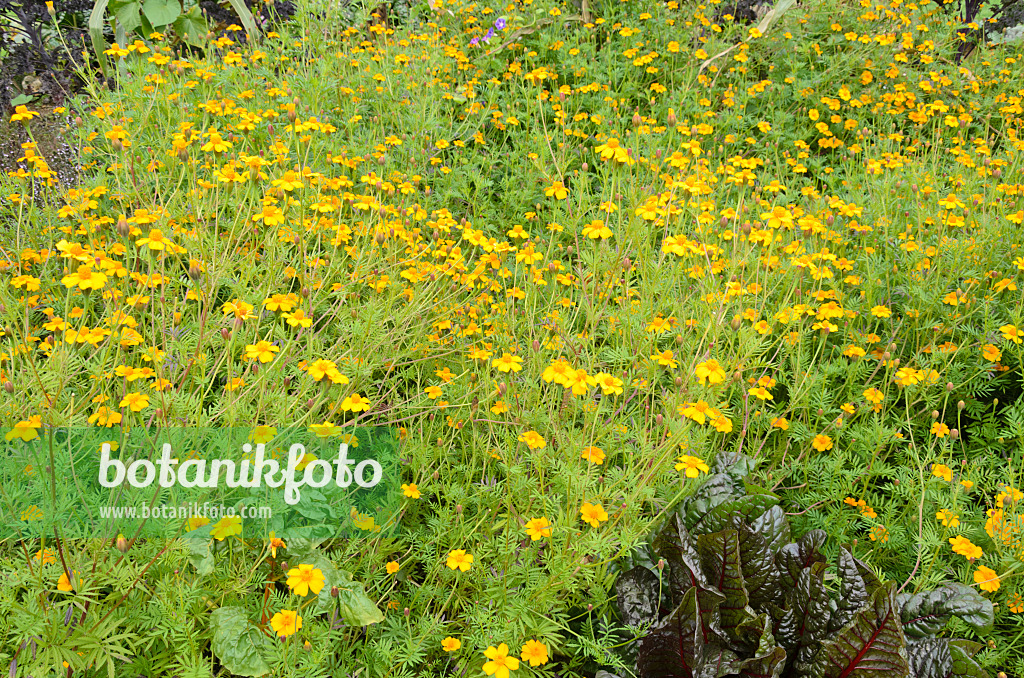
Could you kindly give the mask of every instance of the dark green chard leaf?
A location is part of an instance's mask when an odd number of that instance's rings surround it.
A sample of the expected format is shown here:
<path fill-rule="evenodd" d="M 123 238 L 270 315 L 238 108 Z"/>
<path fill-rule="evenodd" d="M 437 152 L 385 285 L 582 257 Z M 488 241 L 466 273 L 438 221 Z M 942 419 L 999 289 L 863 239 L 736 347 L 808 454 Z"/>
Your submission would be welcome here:
<path fill-rule="evenodd" d="M 687 529 L 691 529 L 700 522 L 703 517 L 715 507 L 743 496 L 743 485 L 741 481 L 725 473 L 716 473 L 707 477 L 705 481 L 685 503 L 680 507 L 678 514 L 683 518 Z"/>
<path fill-rule="evenodd" d="M 927 678 L 990 678 L 971 657 L 983 647 L 975 642 L 935 638 L 952 616 L 959 616 L 981 633 L 992 627 L 992 604 L 970 588 L 954 583 L 931 592 L 897 596 L 895 583 L 882 583 L 867 564 L 854 557 L 850 548 L 840 546 L 836 595 L 825 586 L 826 561 L 821 552 L 827 533 L 815 529 L 791 544 L 789 523 L 773 495 L 751 485 L 731 467 L 716 466 L 720 471 L 653 534 L 649 548 L 640 548 L 616 586 L 623 619 L 630 625 L 652 624 L 636 655 L 639 678 Z M 654 561 L 663 559 L 668 572 L 659 571 Z M 745 468 L 746 460 L 733 462 Z"/>
<path fill-rule="evenodd" d="M 955 614 L 977 631 L 983 633 L 991 631 L 994 615 L 992 603 L 970 587 L 957 583 L 945 585 L 932 591 L 910 595 L 904 594 L 899 595 L 896 600 L 901 612 L 901 618 L 906 635 L 916 637 L 925 637 L 937 634 Z"/>
<path fill-rule="evenodd" d="M 742 525 L 739 530 L 739 539 L 740 555 L 746 588 L 750 599 L 750 605 L 756 609 L 771 601 L 775 601 L 779 590 L 778 584 L 779 574 L 775 563 L 774 552 L 762 533 L 756 529 Z"/>
<path fill-rule="evenodd" d="M 953 661 L 951 674 L 947 672 L 946 676 L 951 676 L 971 678 L 991 678 L 972 657 L 983 648 L 981 644 L 962 639 L 948 640 L 949 650 Z"/>
<path fill-rule="evenodd" d="M 819 552 L 827 536 L 823 530 L 812 530 L 802 537 L 798 542 L 785 545 L 778 553 L 775 559 L 780 575 L 780 583 L 782 588 L 787 591 L 795 588 L 801 572 L 815 563 L 825 563 L 825 557 Z"/>
<path fill-rule="evenodd" d="M 773 506 L 751 523 L 751 528 L 765 540 L 767 548 L 773 556 L 785 545 L 791 542 L 791 531 L 784 512 L 779 506 Z"/>
<path fill-rule="evenodd" d="M 692 540 L 681 519 L 676 515 L 655 538 L 653 546 L 659 557 L 665 560 L 667 568 L 670 599 L 672 607 L 679 605 L 684 594 L 694 585 L 705 589 L 710 586 L 703 573 L 699 556 L 694 548 Z"/>
<path fill-rule="evenodd" d="M 950 675 L 953 667 L 953 661 L 947 639 L 929 638 L 927 639 L 908 639 L 907 647 L 908 661 L 910 668 L 910 675 L 914 678 L 944 678 Z"/>
<path fill-rule="evenodd" d="M 778 678 L 784 669 L 787 655 L 784 649 L 778 646 L 772 633 L 772 626 L 771 619 L 765 614 L 760 614 L 755 621 L 761 632 L 757 647 L 752 657 L 743 661 L 740 667 L 739 675 L 743 678 Z"/>
<path fill-rule="evenodd" d="M 700 536 L 697 540 L 697 548 L 706 577 L 713 587 L 724 595 L 724 600 L 720 603 L 721 629 L 732 642 L 738 646 L 733 649 L 749 649 L 751 641 L 742 637 L 739 627 L 752 621 L 756 616 L 749 606 L 749 598 L 744 583 L 738 531 L 734 530 L 727 530 L 720 532 Z"/>
<path fill-rule="evenodd" d="M 870 598 L 867 587 L 857 560 L 845 546 L 840 548 L 838 567 L 840 586 L 840 595 L 829 623 L 829 632 L 834 632 L 845 626 L 853 619 L 854 615 L 864 607 Z"/>
<path fill-rule="evenodd" d="M 825 564 L 820 562 L 813 562 L 811 566 L 801 571 L 797 579 L 796 585 L 789 594 L 786 608 L 781 617 L 776 620 L 775 629 L 775 638 L 786 650 L 790 663 L 794 662 L 807 661 L 825 638 L 828 627 L 830 597 L 824 584 Z"/>
<path fill-rule="evenodd" d="M 910 676 L 906 648 L 906 642 L 895 601 L 895 583 L 888 583 L 875 591 L 866 607 L 855 615 L 851 623 L 822 643 L 821 649 L 805 669 L 806 674 L 817 678 L 863 678 L 876 677 L 897 678 Z"/>
<path fill-rule="evenodd" d="M 623 622 L 631 626 L 639 626 L 656 623 L 660 616 L 659 612 L 661 591 L 661 582 L 656 574 L 644 566 L 636 566 L 620 576 L 616 582 L 616 589 L 617 599 Z"/>
<path fill-rule="evenodd" d="M 706 639 L 698 604 L 697 589 L 692 587 L 683 597 L 679 606 L 657 626 L 652 628 L 647 636 L 640 643 L 637 662 L 640 675 L 668 678 L 696 678 L 699 674 L 698 670 L 705 653 L 705 647 L 710 639 Z"/>
<path fill-rule="evenodd" d="M 767 511 L 778 504 L 779 499 L 771 495 L 757 494 L 722 503 L 712 508 L 693 523 L 688 522 L 691 516 L 687 516 L 689 530 L 695 534 L 707 534 L 730 528 L 736 528 L 739 524 L 752 522 L 761 516 Z"/>

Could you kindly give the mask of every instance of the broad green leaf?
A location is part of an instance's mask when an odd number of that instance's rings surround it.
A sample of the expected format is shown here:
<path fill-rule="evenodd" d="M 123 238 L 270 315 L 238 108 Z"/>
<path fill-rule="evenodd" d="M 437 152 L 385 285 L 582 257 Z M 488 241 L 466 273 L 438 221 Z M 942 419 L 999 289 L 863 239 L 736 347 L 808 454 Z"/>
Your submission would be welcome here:
<path fill-rule="evenodd" d="M 784 512 L 779 506 L 774 506 L 751 523 L 751 528 L 765 540 L 767 548 L 774 556 L 783 546 L 791 542 L 791 532 L 789 524 Z"/>
<path fill-rule="evenodd" d="M 947 639 L 937 638 L 929 638 L 927 639 L 908 639 L 907 650 L 908 658 L 911 674 L 914 678 L 946 678 L 953 669 L 953 661 Z"/>
<path fill-rule="evenodd" d="M 657 622 L 659 617 L 661 582 L 655 572 L 643 566 L 635 566 L 620 576 L 615 583 L 618 606 L 624 623 L 631 626 L 640 626 Z"/>
<path fill-rule="evenodd" d="M 214 570 L 214 556 L 211 548 L 212 538 L 203 539 L 199 538 L 184 538 L 190 550 L 189 560 L 196 570 L 197 575 L 201 577 L 211 574 Z"/>
<path fill-rule="evenodd" d="M 940 632 L 952 616 L 959 617 L 981 634 L 991 630 L 994 618 L 993 604 L 972 588 L 959 583 L 951 583 L 929 592 L 911 595 L 903 594 L 896 598 L 905 632 L 908 636 L 919 637 L 934 636 Z"/>
<path fill-rule="evenodd" d="M 743 524 L 739 530 L 739 539 L 740 557 L 746 589 L 748 593 L 750 605 L 755 609 L 761 609 L 768 602 L 782 603 L 785 599 L 779 586 L 779 573 L 775 562 L 774 553 L 765 538 L 765 533 Z M 785 535 L 789 534 L 788 523 L 783 522 Z M 782 511 L 775 507 L 763 515 L 766 516 L 775 511 Z"/>
<path fill-rule="evenodd" d="M 181 6 L 178 0 L 144 0 L 142 6 L 142 10 L 146 17 L 155 29 L 172 23 L 178 18 L 181 13 Z"/>
<path fill-rule="evenodd" d="M 677 609 L 660 624 L 652 629 L 640 642 L 638 654 L 638 668 L 640 676 L 696 676 L 699 662 L 704 653 L 706 644 L 697 603 L 697 589 L 693 586 L 686 593 Z"/>
<path fill-rule="evenodd" d="M 740 522 L 751 523 L 780 501 L 772 495 L 760 494 L 742 496 L 732 501 L 723 502 L 711 508 L 701 516 L 687 515 L 688 521 L 687 526 L 693 534 L 705 534 L 731 528 L 735 529 Z"/>
<path fill-rule="evenodd" d="M 670 599 L 673 606 L 678 606 L 689 589 L 695 585 L 705 589 L 710 586 L 700 565 L 700 558 L 696 551 L 692 540 L 681 518 L 677 515 L 672 518 L 655 538 L 653 548 L 657 556 L 664 559 L 667 564 Z"/>
<path fill-rule="evenodd" d="M 875 591 L 868 605 L 856 615 L 849 625 L 827 639 L 811 663 L 811 674 L 823 678 L 875 678 L 882 676 L 889 678 L 905 678 L 909 676 L 909 667 L 905 645 L 906 641 L 895 602 L 895 583 L 888 583 Z"/>
<path fill-rule="evenodd" d="M 174 32 L 191 45 L 196 46 L 203 46 L 206 42 L 206 38 L 209 28 L 205 18 L 197 5 L 193 5 L 188 11 L 180 15 L 173 24 Z"/>
<path fill-rule="evenodd" d="M 110 9 L 120 28 L 123 28 L 125 34 L 132 32 L 141 25 L 141 19 L 140 15 L 142 6 L 139 0 L 111 0 L 110 5 Z M 125 42 L 123 38 L 118 41 L 121 47 L 125 46 Z"/>
<path fill-rule="evenodd" d="M 326 554 L 318 550 L 306 550 L 302 553 L 297 549 L 289 555 L 293 564 L 312 564 L 324 574 L 325 580 L 324 586 L 317 595 L 317 602 L 315 606 L 316 613 L 324 613 L 338 606 L 339 614 L 345 623 L 355 626 L 364 626 L 382 621 L 383 615 L 366 593 L 362 584 L 353 580 L 351 573 L 337 568 Z M 338 599 L 332 598 L 331 591 L 336 586 L 338 590 Z M 302 544 L 304 548 L 316 541 Z"/>
<path fill-rule="evenodd" d="M 271 672 L 261 653 L 262 649 L 269 649 L 266 637 L 248 621 L 246 610 L 239 606 L 227 606 L 216 609 L 211 615 L 210 624 L 213 635 L 211 642 L 211 649 L 214 655 L 231 674 L 239 676 L 262 676 Z"/>
<path fill-rule="evenodd" d="M 340 616 L 347 623 L 354 626 L 364 626 L 383 621 L 383 615 L 366 593 L 362 583 L 353 581 L 349 573 L 343 570 L 338 572 L 348 579 L 338 584 L 339 592 L 338 599 Z"/>
<path fill-rule="evenodd" d="M 757 647 L 752 656 L 739 664 L 739 674 L 741 678 L 779 678 L 785 666 L 787 656 L 785 650 L 777 644 L 772 633 L 772 620 L 767 614 L 758 615 L 756 622 L 760 627 L 760 635 Z"/>
<path fill-rule="evenodd" d="M 748 623 L 756 617 L 749 605 L 749 596 L 745 585 L 740 553 L 740 542 L 739 533 L 735 530 L 726 530 L 701 536 L 697 540 L 696 549 L 701 558 L 701 565 L 707 579 L 724 597 L 719 606 L 721 628 L 733 642 L 743 645 L 749 641 L 741 637 L 738 627 Z"/>
<path fill-rule="evenodd" d="M 846 626 L 868 601 L 870 596 L 867 587 L 861 574 L 856 559 L 846 547 L 840 547 L 838 569 L 840 584 L 840 595 L 836 604 L 836 608 L 829 623 L 829 630 L 834 631 Z"/>
<path fill-rule="evenodd" d="M 990 674 L 983 669 L 972 657 L 983 648 L 981 644 L 961 639 L 948 640 L 949 651 L 952 658 L 952 669 L 950 674 L 945 674 L 949 676 L 967 678 L 990 678 Z"/>
<path fill-rule="evenodd" d="M 807 661 L 818 648 L 820 643 L 826 638 L 828 626 L 830 596 L 824 584 L 824 577 L 826 566 L 824 562 L 813 562 L 811 566 L 801 570 L 794 588 L 790 591 L 785 611 L 776 621 L 776 639 L 787 651 L 787 655 L 801 661 Z"/>
<path fill-rule="evenodd" d="M 827 535 L 823 530 L 812 530 L 803 536 L 798 542 L 785 545 L 776 556 L 776 562 L 780 575 L 780 580 L 783 588 L 788 591 L 795 587 L 801 572 L 815 563 L 824 563 L 826 558 L 819 552 L 826 539 Z"/>

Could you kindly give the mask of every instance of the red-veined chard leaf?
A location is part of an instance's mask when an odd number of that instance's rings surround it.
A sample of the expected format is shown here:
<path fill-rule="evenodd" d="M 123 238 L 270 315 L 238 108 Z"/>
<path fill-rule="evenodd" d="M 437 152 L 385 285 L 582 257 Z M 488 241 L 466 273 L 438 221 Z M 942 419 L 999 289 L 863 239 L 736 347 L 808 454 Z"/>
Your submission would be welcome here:
<path fill-rule="evenodd" d="M 749 598 L 744 581 L 744 571 L 741 557 L 739 533 L 734 529 L 699 536 L 696 546 L 706 578 L 724 597 L 719 606 L 721 629 L 736 646 L 732 649 L 746 649 L 753 646 L 755 639 L 744 638 L 742 626 L 750 623 L 757 616 L 749 606 Z"/>
<path fill-rule="evenodd" d="M 824 641 L 811 666 L 809 674 L 820 678 L 904 678 L 909 676 L 909 666 L 905 647 L 906 642 L 895 601 L 895 584 L 890 582 L 875 591 L 866 607 L 855 615 L 851 623 Z"/>
<path fill-rule="evenodd" d="M 786 649 L 790 662 L 798 662 L 807 661 L 818 648 L 820 642 L 824 640 L 828 628 L 830 596 L 824 584 L 825 564 L 821 562 L 813 562 L 810 567 L 803 569 L 798 576 L 796 584 L 789 594 L 786 609 L 776 621 L 774 634 L 778 643 Z"/>
<path fill-rule="evenodd" d="M 660 616 L 659 612 L 661 591 L 661 582 L 654 572 L 643 566 L 636 566 L 621 575 L 617 580 L 615 585 L 618 605 L 621 613 L 623 622 L 630 626 L 639 626 L 656 623 Z"/>
<path fill-rule="evenodd" d="M 925 637 L 937 635 L 953 615 L 959 617 L 977 631 L 983 633 L 991 630 L 994 614 L 992 603 L 972 588 L 958 583 L 945 585 L 932 591 L 910 595 L 902 594 L 897 597 L 897 603 L 906 636 Z"/>
<path fill-rule="evenodd" d="M 946 675 L 950 678 L 990 678 L 989 674 L 972 658 L 983 648 L 981 644 L 962 639 L 948 640 L 949 649 L 953 662 L 951 673 Z"/>
<path fill-rule="evenodd" d="M 828 534 L 821 530 L 812 530 L 803 536 L 798 542 L 785 545 L 778 553 L 775 560 L 780 574 L 781 588 L 787 593 L 795 587 L 801 572 L 815 563 L 824 563 L 825 559 L 820 550 Z"/>
<path fill-rule="evenodd" d="M 701 615 L 698 604 L 697 589 L 693 586 L 684 595 L 680 604 L 673 612 L 659 624 L 651 629 L 648 635 L 641 640 L 637 659 L 638 671 L 643 678 L 695 678 L 699 676 L 698 670 L 705 652 L 705 636 L 702 628 Z"/>
<path fill-rule="evenodd" d="M 846 547 L 841 547 L 839 553 L 838 569 L 840 585 L 840 593 L 829 623 L 829 632 L 835 631 L 847 625 L 853 618 L 855 614 L 867 604 L 870 596 L 859 566 L 857 560 Z"/>

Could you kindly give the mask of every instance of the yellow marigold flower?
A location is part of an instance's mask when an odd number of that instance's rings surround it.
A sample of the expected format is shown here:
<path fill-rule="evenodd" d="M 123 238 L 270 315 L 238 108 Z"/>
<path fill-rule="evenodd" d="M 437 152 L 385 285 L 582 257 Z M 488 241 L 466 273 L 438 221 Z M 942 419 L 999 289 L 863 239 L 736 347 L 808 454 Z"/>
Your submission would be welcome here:
<path fill-rule="evenodd" d="M 887 318 L 891 317 L 891 311 L 887 307 L 879 305 L 875 305 L 871 310 L 872 315 L 876 317 L 883 318 Z"/>
<path fill-rule="evenodd" d="M 596 465 L 602 465 L 606 455 L 601 448 L 594 446 L 589 446 L 582 451 L 581 458 L 585 459 L 590 462 Z"/>
<path fill-rule="evenodd" d="M 1006 340 L 1012 341 L 1017 344 L 1021 344 L 1024 337 L 1024 333 L 1013 325 L 1005 325 L 998 328 Z"/>
<path fill-rule="evenodd" d="M 711 421 L 711 425 L 720 433 L 728 433 L 732 431 L 733 427 L 732 421 L 728 417 L 722 416 L 718 416 Z"/>
<path fill-rule="evenodd" d="M 948 539 L 954 552 L 970 560 L 976 559 L 982 557 L 983 553 L 982 549 L 978 546 L 974 544 L 967 538 L 960 535 Z"/>
<path fill-rule="evenodd" d="M 400 568 L 400 564 L 396 561 L 391 561 L 386 564 L 385 569 L 388 574 L 395 574 Z"/>
<path fill-rule="evenodd" d="M 15 112 L 10 119 L 11 122 L 25 121 L 29 121 L 34 117 L 40 116 L 41 115 L 37 112 L 29 110 L 26 105 L 19 105 L 15 107 Z"/>
<path fill-rule="evenodd" d="M 1006 603 L 1007 608 L 1012 612 L 1016 614 L 1024 613 L 1024 597 L 1019 593 L 1014 593 L 1007 598 Z"/>
<path fill-rule="evenodd" d="M 358 393 L 354 393 L 343 400 L 340 407 L 341 411 L 348 411 L 357 412 L 369 410 L 370 406 L 370 401 L 362 396 Z"/>
<path fill-rule="evenodd" d="M 460 549 L 451 551 L 448 556 L 446 564 L 450 569 L 457 570 L 464 572 L 468 571 L 471 567 L 473 562 L 473 555 L 467 554 L 465 550 Z"/>
<path fill-rule="evenodd" d="M 149 406 L 149 397 L 148 395 L 136 392 L 132 392 L 125 395 L 125 397 L 120 401 L 119 406 L 128 408 L 134 412 L 140 412 Z"/>
<path fill-rule="evenodd" d="M 711 385 L 717 384 L 725 381 L 726 377 L 726 373 L 723 367 L 719 364 L 717 360 L 711 359 L 698 364 L 695 368 L 695 373 L 703 386 L 706 382 Z"/>
<path fill-rule="evenodd" d="M 982 349 L 982 357 L 991 362 L 998 362 L 1001 358 L 1001 352 L 997 347 L 992 344 L 985 344 Z"/>
<path fill-rule="evenodd" d="M 310 564 L 300 564 L 298 567 L 290 569 L 287 573 L 288 576 L 287 583 L 292 592 L 299 596 L 306 596 L 310 591 L 314 594 L 319 594 L 325 584 L 325 576 L 321 570 Z"/>
<path fill-rule="evenodd" d="M 884 394 L 880 390 L 873 388 L 868 388 L 863 393 L 863 398 L 873 405 L 879 405 L 884 399 Z"/>
<path fill-rule="evenodd" d="M 238 516 L 225 516 L 219 520 L 211 530 L 209 534 L 219 541 L 223 541 L 227 537 L 235 535 L 240 535 L 242 531 L 241 518 Z"/>
<path fill-rule="evenodd" d="M 930 432 L 937 437 L 941 438 L 949 435 L 950 431 L 949 427 L 945 424 L 940 422 L 934 422 L 931 427 Z"/>
<path fill-rule="evenodd" d="M 932 464 L 932 475 L 941 478 L 947 482 L 951 482 L 953 478 L 953 473 L 950 468 L 942 464 Z"/>
<path fill-rule="evenodd" d="M 550 197 L 554 197 L 559 200 L 566 199 L 568 192 L 562 181 L 556 181 L 549 187 L 545 189 L 545 196 Z"/>
<path fill-rule="evenodd" d="M 292 610 L 282 609 L 273 616 L 271 620 L 271 625 L 279 637 L 287 637 L 297 632 L 302 626 L 302 618 L 297 612 Z"/>
<path fill-rule="evenodd" d="M 513 657 L 508 656 L 509 649 L 506 643 L 501 643 L 497 648 L 490 646 L 484 651 L 485 656 L 489 661 L 483 665 L 483 670 L 487 676 L 493 675 L 497 678 L 509 678 L 510 671 L 518 670 L 519 666 L 519 660 Z"/>
<path fill-rule="evenodd" d="M 975 582 L 983 591 L 994 592 L 1000 588 L 1000 584 L 999 577 L 995 571 L 986 566 L 980 566 L 974 573 L 973 577 Z"/>
<path fill-rule="evenodd" d="M 817 434 L 812 441 L 812 446 L 816 451 L 822 452 L 833 449 L 833 441 L 829 436 L 822 434 Z"/>
<path fill-rule="evenodd" d="M 507 352 L 504 352 L 502 356 L 492 361 L 492 366 L 502 372 L 518 372 L 522 370 L 523 359 L 518 356 L 514 356 Z"/>
<path fill-rule="evenodd" d="M 11 441 L 16 438 L 25 442 L 29 442 L 39 437 L 37 431 L 42 425 L 40 415 L 35 415 L 24 421 L 21 421 L 5 434 L 5 441 Z"/>
<path fill-rule="evenodd" d="M 521 652 L 521 656 L 524 661 L 528 661 L 531 666 L 539 666 L 548 662 L 548 654 L 546 645 L 536 640 L 529 640 L 523 646 Z"/>
<path fill-rule="evenodd" d="M 404 496 L 415 499 L 419 499 L 421 495 L 420 491 L 415 483 L 410 484 L 404 484 L 400 487 L 403 491 Z"/>
<path fill-rule="evenodd" d="M 623 392 L 623 380 L 606 373 L 598 373 L 588 378 L 589 382 L 600 387 L 603 395 L 621 395 Z"/>
<path fill-rule="evenodd" d="M 456 651 L 461 648 L 461 641 L 455 638 L 451 637 L 447 637 L 442 640 L 442 649 L 446 652 L 452 652 Z"/>
<path fill-rule="evenodd" d="M 700 458 L 688 455 L 683 455 L 678 458 L 679 462 L 675 466 L 675 470 L 684 472 L 687 478 L 697 478 L 701 472 L 709 473 L 709 466 Z"/>
<path fill-rule="evenodd" d="M 280 351 L 279 347 L 272 345 L 269 341 L 262 340 L 254 344 L 245 346 L 245 357 L 250 360 L 257 360 L 263 363 L 267 363 L 273 360 L 276 353 Z"/>
<path fill-rule="evenodd" d="M 70 592 L 76 588 L 69 579 L 66 572 L 61 574 L 58 580 L 57 587 L 58 590 L 64 592 Z M 80 577 L 78 575 L 77 571 L 72 571 L 72 578 L 79 589 L 84 586 L 84 580 Z"/>
<path fill-rule="evenodd" d="M 598 219 L 590 222 L 583 227 L 582 232 L 582 236 L 592 239 L 607 239 L 613 237 L 613 231 L 607 226 L 603 220 Z"/>
<path fill-rule="evenodd" d="M 547 517 L 541 517 L 529 520 L 525 525 L 525 529 L 533 542 L 545 537 L 549 537 L 553 534 Z"/>
<path fill-rule="evenodd" d="M 518 436 L 518 440 L 525 443 L 532 449 L 543 449 L 546 445 L 546 441 L 535 431 L 530 430 Z"/>
<path fill-rule="evenodd" d="M 616 162 L 631 165 L 635 163 L 627 149 L 622 146 L 617 138 L 613 137 L 593 149 L 600 155 L 603 160 Z"/>
<path fill-rule="evenodd" d="M 588 522 L 593 527 L 598 527 L 600 523 L 608 520 L 608 514 L 603 508 L 602 504 L 592 504 L 586 501 L 581 508 L 581 516 L 584 522 Z"/>
<path fill-rule="evenodd" d="M 960 525 L 958 515 L 947 509 L 942 509 L 936 513 L 936 519 L 940 521 L 942 525 L 951 529 L 954 529 Z"/>
<path fill-rule="evenodd" d="M 783 430 L 788 430 L 789 426 L 789 422 L 783 417 L 774 417 L 771 422 L 771 426 Z"/>

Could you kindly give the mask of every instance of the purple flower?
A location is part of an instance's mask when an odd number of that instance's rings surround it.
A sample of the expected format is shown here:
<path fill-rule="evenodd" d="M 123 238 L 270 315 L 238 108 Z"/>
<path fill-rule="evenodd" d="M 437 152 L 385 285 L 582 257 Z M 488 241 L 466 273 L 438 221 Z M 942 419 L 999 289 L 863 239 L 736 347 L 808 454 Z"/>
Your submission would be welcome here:
<path fill-rule="evenodd" d="M 479 42 L 479 38 L 474 37 L 474 38 L 470 40 L 470 46 L 474 46 L 475 48 Z"/>
<path fill-rule="evenodd" d="M 490 28 L 484 38 L 483 38 L 485 42 L 490 40 L 490 39 L 494 37 L 495 33 L 494 29 Z"/>
<path fill-rule="evenodd" d="M 506 21 L 504 18 L 500 18 L 495 21 L 494 26 L 497 30 L 504 30 L 506 26 Z"/>

